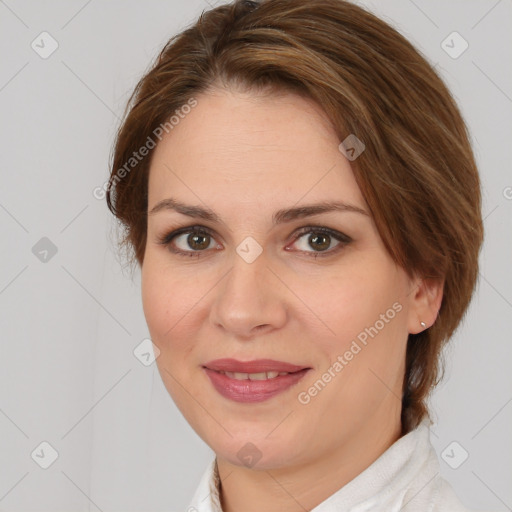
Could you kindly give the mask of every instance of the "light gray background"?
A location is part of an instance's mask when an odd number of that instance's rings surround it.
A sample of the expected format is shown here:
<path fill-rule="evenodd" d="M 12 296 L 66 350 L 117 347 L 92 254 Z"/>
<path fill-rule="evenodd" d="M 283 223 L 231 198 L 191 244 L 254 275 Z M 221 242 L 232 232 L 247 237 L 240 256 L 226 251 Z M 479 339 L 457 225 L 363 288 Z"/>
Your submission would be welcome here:
<path fill-rule="evenodd" d="M 0 1 L 1 68 L 0 73 L 1 159 L 0 222 L 2 244 L 0 272 L 1 353 L 0 358 L 0 511 L 98 511 L 184 511 L 212 453 L 186 423 L 167 394 L 155 365 L 143 366 L 132 351 L 148 334 L 140 301 L 139 274 L 123 273 L 115 252 L 113 222 L 104 202 L 94 198 L 92 191 L 107 180 L 110 148 L 128 95 L 163 44 L 210 6 L 203 0 L 93 1 Z M 471 130 L 483 182 L 486 240 L 482 254 L 479 288 L 464 324 L 453 340 L 445 383 L 436 391 L 432 403 L 437 420 L 431 436 L 439 456 L 455 440 L 470 456 L 457 470 L 441 460 L 442 472 L 468 506 L 499 511 L 512 510 L 512 388 L 510 380 L 512 311 L 511 235 L 512 231 L 511 115 L 512 111 L 511 37 L 512 1 L 378 0 L 361 2 L 403 32 L 437 67 L 456 97 Z M 470 46 L 459 58 L 453 60 L 440 45 L 451 32 L 458 31 Z M 47 469 L 42 469 L 30 455 L 45 440 L 58 452 L 58 459 Z M 46 30 L 60 45 L 51 56 L 43 60 L 30 45 Z M 44 263 L 31 250 L 42 237 L 50 238 L 58 252 Z M 39 449 L 39 462 L 50 455 L 49 449 Z M 457 446 L 451 458 L 462 456 Z"/>

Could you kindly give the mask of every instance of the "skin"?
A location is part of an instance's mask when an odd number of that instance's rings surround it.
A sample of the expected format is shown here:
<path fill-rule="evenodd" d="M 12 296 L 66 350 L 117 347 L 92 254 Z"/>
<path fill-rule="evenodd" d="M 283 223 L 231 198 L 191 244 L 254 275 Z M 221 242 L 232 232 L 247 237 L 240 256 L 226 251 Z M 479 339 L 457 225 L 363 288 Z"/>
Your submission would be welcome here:
<path fill-rule="evenodd" d="M 421 331 L 420 320 L 430 326 L 435 320 L 442 299 L 442 283 L 412 279 L 394 263 L 384 247 L 353 174 L 350 163 L 338 149 L 339 141 L 323 111 L 311 101 L 290 93 L 268 95 L 217 88 L 197 96 L 198 105 L 163 138 L 153 153 L 149 179 L 148 212 L 163 199 L 173 198 L 187 204 L 210 208 L 222 219 L 218 222 L 190 217 L 167 208 L 148 216 L 148 234 L 142 271 L 143 308 L 152 339 L 161 352 L 156 362 L 167 390 L 193 429 L 215 451 L 221 480 L 221 500 L 224 511 L 300 511 L 312 509 L 368 467 L 400 436 L 401 398 L 407 335 Z M 263 403 L 238 403 L 223 397 L 213 388 L 201 365 L 224 356 L 244 361 L 268 358 L 313 368 L 297 385 Z M 308 390 L 366 328 L 372 325 L 397 302 L 402 308 L 325 387 L 305 405 L 298 400 L 298 393 Z M 342 201 L 366 210 L 367 215 L 349 211 L 328 212 L 273 225 L 271 216 L 278 210 L 325 201 Z M 187 234 L 175 238 L 167 247 L 158 241 L 172 230 L 195 225 L 205 226 L 212 233 L 196 245 L 187 244 Z M 349 236 L 353 241 L 341 245 L 333 236 L 311 243 L 311 234 L 298 234 L 300 227 L 326 227 Z M 250 235 L 264 251 L 249 264 L 235 250 Z M 261 453 L 261 459 L 251 468 L 244 466 L 236 453 L 250 441 Z M 172 253 L 170 246 L 194 253 L 194 257 Z"/>

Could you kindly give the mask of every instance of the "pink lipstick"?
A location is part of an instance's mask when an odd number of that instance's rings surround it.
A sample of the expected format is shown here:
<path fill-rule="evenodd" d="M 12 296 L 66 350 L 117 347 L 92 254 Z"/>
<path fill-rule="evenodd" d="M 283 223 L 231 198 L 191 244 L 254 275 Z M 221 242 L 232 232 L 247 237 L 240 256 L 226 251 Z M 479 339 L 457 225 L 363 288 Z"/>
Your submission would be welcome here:
<path fill-rule="evenodd" d="M 251 403 L 264 401 L 285 391 L 302 379 L 311 368 L 268 359 L 262 359 L 244 362 L 231 359 L 219 359 L 206 363 L 203 367 L 214 387 L 222 396 L 237 402 Z"/>

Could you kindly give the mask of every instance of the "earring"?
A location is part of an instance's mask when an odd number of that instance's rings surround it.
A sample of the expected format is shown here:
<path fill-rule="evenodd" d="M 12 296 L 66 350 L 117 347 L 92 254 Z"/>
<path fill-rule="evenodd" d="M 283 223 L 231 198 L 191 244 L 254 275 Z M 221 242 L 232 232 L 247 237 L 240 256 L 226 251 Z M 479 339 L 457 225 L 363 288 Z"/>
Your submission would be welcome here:
<path fill-rule="evenodd" d="M 426 326 L 425 322 L 421 321 L 420 323 L 423 328 L 427 327 Z"/>

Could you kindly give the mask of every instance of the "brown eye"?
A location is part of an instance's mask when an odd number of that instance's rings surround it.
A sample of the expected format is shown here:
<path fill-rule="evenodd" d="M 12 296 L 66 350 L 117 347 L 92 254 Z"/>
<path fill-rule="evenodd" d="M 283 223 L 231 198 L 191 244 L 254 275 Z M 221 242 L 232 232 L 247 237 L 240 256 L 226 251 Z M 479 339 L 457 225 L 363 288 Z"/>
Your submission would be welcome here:
<path fill-rule="evenodd" d="M 174 246 L 176 251 L 185 253 L 188 252 L 197 252 L 204 251 L 210 247 L 213 241 L 212 236 L 209 234 L 202 231 L 190 230 L 174 236 L 167 242 L 171 245 Z"/>
<path fill-rule="evenodd" d="M 343 233 L 323 227 L 308 227 L 302 229 L 296 238 L 294 244 L 299 250 L 315 257 L 320 256 L 333 254 L 350 243 L 352 239 Z"/>
<path fill-rule="evenodd" d="M 329 235 L 322 234 L 316 235 L 318 234 L 311 234 L 308 240 L 308 243 L 317 250 L 324 251 L 328 249 L 331 242 L 331 239 Z"/>
<path fill-rule="evenodd" d="M 199 226 L 190 226 L 192 227 L 183 228 L 170 232 L 158 238 L 158 243 L 167 247 L 172 252 L 179 255 L 192 256 L 198 257 L 205 253 L 211 248 L 223 248 L 215 240 L 212 234 L 206 228 Z"/>
<path fill-rule="evenodd" d="M 211 240 L 210 235 L 206 234 L 189 234 L 187 238 L 186 242 L 191 249 L 196 250 L 203 250 L 208 248 L 210 244 Z"/>

